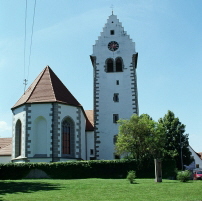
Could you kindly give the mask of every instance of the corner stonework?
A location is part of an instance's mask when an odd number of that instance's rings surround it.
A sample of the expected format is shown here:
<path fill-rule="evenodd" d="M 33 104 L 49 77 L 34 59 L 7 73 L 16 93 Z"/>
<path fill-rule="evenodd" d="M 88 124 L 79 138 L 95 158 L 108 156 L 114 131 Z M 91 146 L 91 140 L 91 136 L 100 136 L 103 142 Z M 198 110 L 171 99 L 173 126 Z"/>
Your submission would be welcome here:
<path fill-rule="evenodd" d="M 27 157 L 28 158 L 31 154 L 31 148 L 30 150 L 31 144 L 30 134 L 31 128 L 31 104 L 27 104 L 25 105 L 26 119 L 26 123 L 25 136 L 26 140 L 25 138 L 25 157 Z"/>
<path fill-rule="evenodd" d="M 51 137 L 50 151 L 51 151 L 50 157 L 52 157 L 52 162 L 56 162 L 59 161 L 59 156 L 61 152 L 60 151 L 60 122 L 61 106 L 57 103 L 52 103 L 52 107 L 50 112 L 50 116 L 52 116 L 52 130 L 49 132 L 52 134 Z"/>

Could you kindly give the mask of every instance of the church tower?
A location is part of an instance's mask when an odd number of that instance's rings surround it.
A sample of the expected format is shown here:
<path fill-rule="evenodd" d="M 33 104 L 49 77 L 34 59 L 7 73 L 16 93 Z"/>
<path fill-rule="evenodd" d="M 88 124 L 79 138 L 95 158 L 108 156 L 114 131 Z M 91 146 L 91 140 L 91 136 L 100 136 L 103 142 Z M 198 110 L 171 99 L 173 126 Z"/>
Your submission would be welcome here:
<path fill-rule="evenodd" d="M 101 159 L 110 160 L 116 158 L 114 146 L 118 132 L 118 128 L 117 119 L 129 119 L 132 114 L 138 114 L 138 101 L 137 86 L 136 71 L 138 54 L 135 49 L 135 44 L 126 32 L 117 18 L 117 16 L 112 13 L 104 27 L 93 48 L 93 54 L 90 56 L 94 70 L 94 117 L 95 139 L 95 155 L 96 159 Z"/>

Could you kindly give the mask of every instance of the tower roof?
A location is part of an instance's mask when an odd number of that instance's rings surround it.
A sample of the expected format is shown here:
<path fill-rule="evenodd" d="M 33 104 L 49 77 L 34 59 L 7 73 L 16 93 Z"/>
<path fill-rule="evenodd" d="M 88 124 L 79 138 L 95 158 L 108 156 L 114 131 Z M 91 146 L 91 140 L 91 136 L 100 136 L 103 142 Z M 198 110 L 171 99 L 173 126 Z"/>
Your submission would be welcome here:
<path fill-rule="evenodd" d="M 38 76 L 17 102 L 12 108 L 13 109 L 22 105 L 26 103 L 38 103 L 53 102 L 57 102 L 69 105 L 76 106 L 81 106 L 81 105 L 65 86 L 52 70 L 49 66 L 46 66 L 45 68 Z"/>

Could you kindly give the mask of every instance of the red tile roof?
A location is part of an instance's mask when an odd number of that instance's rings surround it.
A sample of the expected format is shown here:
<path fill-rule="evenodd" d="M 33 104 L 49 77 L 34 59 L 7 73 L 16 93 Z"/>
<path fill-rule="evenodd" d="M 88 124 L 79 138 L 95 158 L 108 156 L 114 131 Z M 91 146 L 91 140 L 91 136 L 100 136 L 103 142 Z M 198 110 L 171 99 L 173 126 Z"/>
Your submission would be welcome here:
<path fill-rule="evenodd" d="M 199 152 L 197 153 L 200 158 L 202 159 L 202 152 Z"/>
<path fill-rule="evenodd" d="M 86 131 L 93 131 L 94 129 L 94 115 L 93 110 L 85 110 L 85 113 L 87 117 L 86 122 Z"/>
<path fill-rule="evenodd" d="M 0 138 L 0 156 L 10 156 L 12 152 L 12 138 Z"/>
<path fill-rule="evenodd" d="M 38 76 L 22 96 L 12 108 L 13 109 L 14 109 L 24 104 L 29 103 L 35 103 L 56 102 L 74 106 L 80 106 L 84 113 L 84 111 L 81 105 L 65 86 L 61 81 L 55 74 L 49 66 L 46 66 L 46 67 Z M 94 130 L 93 121 L 93 110 L 89 110 L 85 112 L 85 113 L 87 117 L 86 122 L 86 130 L 88 131 L 92 131 Z"/>
<path fill-rule="evenodd" d="M 57 102 L 75 106 L 81 106 L 81 105 L 65 86 L 55 74 L 49 66 L 47 66 L 38 76 L 31 85 L 17 102 L 12 108 L 13 109 L 22 105 L 26 103 L 36 103 L 53 102 Z"/>

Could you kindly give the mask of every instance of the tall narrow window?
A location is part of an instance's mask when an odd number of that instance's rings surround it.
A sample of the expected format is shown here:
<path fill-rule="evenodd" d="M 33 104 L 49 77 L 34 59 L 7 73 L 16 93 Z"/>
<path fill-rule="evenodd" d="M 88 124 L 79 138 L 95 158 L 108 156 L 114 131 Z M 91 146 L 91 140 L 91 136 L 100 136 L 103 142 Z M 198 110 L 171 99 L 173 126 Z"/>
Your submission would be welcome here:
<path fill-rule="evenodd" d="M 116 144 L 118 136 L 119 135 L 115 135 L 114 134 L 113 143 Z"/>
<path fill-rule="evenodd" d="M 121 58 L 117 58 L 116 61 L 116 72 L 122 72 L 123 70 L 122 62 Z"/>
<path fill-rule="evenodd" d="M 63 139 L 62 148 L 62 153 L 65 154 L 70 154 L 70 134 L 71 130 L 70 128 L 70 124 L 66 119 L 64 122 L 63 120 L 62 129 L 63 134 L 62 139 L 63 137 L 62 141 Z"/>
<path fill-rule="evenodd" d="M 93 155 L 94 154 L 94 150 L 92 149 L 90 149 L 90 155 Z"/>
<path fill-rule="evenodd" d="M 75 126 L 74 121 L 70 118 L 72 117 L 67 117 L 62 121 L 62 125 L 61 132 L 62 130 L 61 139 L 61 152 L 64 158 L 65 157 L 75 157 Z"/>
<path fill-rule="evenodd" d="M 108 59 L 107 62 L 107 72 L 113 72 L 114 71 L 113 68 L 114 64 L 113 63 L 113 59 Z"/>
<path fill-rule="evenodd" d="M 119 85 L 119 80 L 116 80 L 116 85 Z"/>
<path fill-rule="evenodd" d="M 118 93 L 114 93 L 114 97 L 113 98 L 114 102 L 119 102 L 119 94 Z"/>
<path fill-rule="evenodd" d="M 113 114 L 113 123 L 117 123 L 117 122 L 119 119 L 119 115 L 117 114 Z"/>
<path fill-rule="evenodd" d="M 21 150 L 22 146 L 21 148 L 22 140 L 22 125 L 20 120 L 18 120 L 15 127 L 15 157 L 17 157 L 21 155 Z"/>

